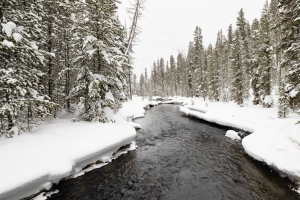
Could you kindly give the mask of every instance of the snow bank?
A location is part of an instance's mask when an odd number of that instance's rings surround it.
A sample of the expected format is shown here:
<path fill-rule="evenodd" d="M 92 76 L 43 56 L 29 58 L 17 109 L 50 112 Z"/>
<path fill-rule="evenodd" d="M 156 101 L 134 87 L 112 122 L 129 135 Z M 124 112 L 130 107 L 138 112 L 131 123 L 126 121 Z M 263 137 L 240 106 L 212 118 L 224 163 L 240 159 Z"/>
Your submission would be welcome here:
<path fill-rule="evenodd" d="M 140 118 L 145 116 L 145 108 L 148 107 L 149 103 L 149 101 L 147 100 L 142 100 L 142 98 L 140 97 L 133 97 L 133 100 L 124 103 L 122 108 L 120 109 L 119 114 L 125 119 L 131 118 L 133 119 Z"/>
<path fill-rule="evenodd" d="M 1 165 L 0 169 L 0 200 L 13 199 L 19 199 L 35 194 L 44 189 L 50 189 L 53 183 L 57 183 L 62 179 L 68 177 L 77 177 L 92 169 L 101 167 L 119 155 L 137 147 L 133 141 L 136 135 L 136 131 L 133 127 L 140 127 L 140 125 L 127 120 L 128 116 L 140 117 L 144 116 L 145 112 L 144 107 L 148 106 L 148 101 L 144 101 L 136 97 L 133 101 L 126 102 L 123 107 L 118 113 L 114 114 L 112 110 L 106 108 L 105 111 L 109 118 L 117 123 L 102 123 L 78 122 L 78 120 L 70 120 L 76 116 L 67 114 L 63 115 L 58 119 L 53 120 L 49 123 L 44 124 L 38 127 L 31 132 L 9 139 L 0 138 L 0 161 Z M 112 157 L 113 154 L 123 145 L 131 144 L 129 148 L 118 153 Z M 87 169 L 83 170 L 87 165 L 91 166 Z M 89 164 L 98 162 L 99 164 L 91 165 Z M 38 199 L 43 198 L 39 195 Z"/>
<path fill-rule="evenodd" d="M 17 199 L 25 197 L 38 192 L 44 188 L 49 189 L 53 183 L 57 182 L 61 179 L 76 174 L 84 167 L 90 163 L 98 161 L 106 162 L 110 160 L 110 156 L 122 146 L 130 143 L 135 138 L 136 130 L 129 126 L 117 124 L 103 124 L 97 123 L 93 124 L 86 122 L 73 123 L 68 119 L 56 119 L 50 123 L 42 126 L 31 132 L 9 140 L 4 140 L 0 141 L 0 152 L 5 152 L 0 155 L 1 164 L 0 177 L 0 199 Z"/>
<path fill-rule="evenodd" d="M 252 105 L 249 101 L 245 107 L 240 107 L 233 103 L 202 102 L 195 99 L 195 106 L 184 106 L 180 108 L 181 113 L 221 125 L 232 127 L 253 133 L 246 137 L 242 141 L 243 148 L 244 148 L 248 155 L 259 161 L 263 162 L 285 175 L 295 180 L 300 180 L 300 125 L 295 125 L 299 119 L 299 115 L 295 113 L 290 113 L 290 118 L 284 119 L 277 119 L 277 107 L 264 108 L 260 105 Z M 204 113 L 200 111 L 206 111 Z"/>
<path fill-rule="evenodd" d="M 228 130 L 225 135 L 227 137 L 231 138 L 233 140 L 241 140 L 241 139 L 237 132 L 232 130 Z"/>
<path fill-rule="evenodd" d="M 161 101 L 161 104 L 182 104 L 184 102 L 183 98 L 175 97 L 171 97 L 173 98 L 169 98 L 169 99 L 165 101 Z"/>

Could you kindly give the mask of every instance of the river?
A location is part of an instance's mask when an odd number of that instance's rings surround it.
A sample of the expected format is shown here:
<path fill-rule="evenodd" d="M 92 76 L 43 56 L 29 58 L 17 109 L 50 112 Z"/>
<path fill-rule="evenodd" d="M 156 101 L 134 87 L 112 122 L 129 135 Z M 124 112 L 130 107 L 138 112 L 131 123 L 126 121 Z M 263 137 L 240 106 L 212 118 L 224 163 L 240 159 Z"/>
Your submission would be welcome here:
<path fill-rule="evenodd" d="M 244 151 L 239 141 L 233 141 L 225 137 L 225 128 L 180 115 L 178 106 L 172 105 L 161 105 L 147 110 L 145 118 L 135 120 L 144 127 L 137 132 L 136 142 L 138 146 L 136 150 L 122 155 L 104 167 L 91 171 L 82 176 L 62 181 L 54 188 L 60 191 L 47 199 L 58 200 L 77 200 L 123 199 L 127 200 L 134 199 L 138 200 L 143 199 L 151 200 L 160 199 L 181 200 L 206 199 L 278 199 L 285 200 L 300 199 L 299 195 L 292 191 L 293 183 L 278 174 L 265 165 L 249 157 Z"/>

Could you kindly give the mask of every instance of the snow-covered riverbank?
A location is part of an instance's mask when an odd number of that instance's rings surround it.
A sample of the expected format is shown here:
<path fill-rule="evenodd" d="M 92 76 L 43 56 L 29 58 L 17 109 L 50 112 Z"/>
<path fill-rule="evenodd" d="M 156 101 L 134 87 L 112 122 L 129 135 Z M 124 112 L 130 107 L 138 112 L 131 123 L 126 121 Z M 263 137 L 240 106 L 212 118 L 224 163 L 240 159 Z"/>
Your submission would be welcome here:
<path fill-rule="evenodd" d="M 257 160 L 265 163 L 283 174 L 288 176 L 296 181 L 300 181 L 300 125 L 294 125 L 300 120 L 299 115 L 295 113 L 291 113 L 289 118 L 283 119 L 277 118 L 277 107 L 267 108 L 263 108 L 259 105 L 254 105 L 250 104 L 244 107 L 240 107 L 233 103 L 222 103 L 208 102 L 208 103 L 195 100 L 195 106 L 187 105 L 180 108 L 181 112 L 187 115 L 191 116 L 211 122 L 226 126 L 233 127 L 246 131 L 252 132 L 253 133 L 242 140 L 242 144 L 246 152 L 252 157 Z M 191 100 L 186 101 L 191 103 Z"/>
<path fill-rule="evenodd" d="M 150 103 L 147 101 L 143 101 L 139 98 L 134 98 L 133 101 L 126 102 L 121 110 L 115 115 L 107 109 L 106 111 L 111 119 L 117 122 L 104 124 L 100 123 L 78 122 L 72 122 L 71 119 L 75 116 L 69 115 L 63 115 L 59 118 L 55 119 L 36 128 L 30 133 L 26 133 L 11 139 L 1 139 L 0 144 L 0 161 L 1 165 L 0 169 L 0 199 L 20 199 L 37 193 L 42 190 L 51 188 L 52 184 L 60 181 L 61 179 L 76 175 L 85 167 L 89 164 L 97 162 L 100 163 L 110 162 L 113 154 L 121 147 L 130 143 L 133 150 L 136 144 L 131 142 L 135 139 L 136 133 L 134 128 L 140 128 L 139 125 L 133 122 L 127 122 L 129 117 L 134 118 L 143 117 L 145 113 L 144 108 Z"/>

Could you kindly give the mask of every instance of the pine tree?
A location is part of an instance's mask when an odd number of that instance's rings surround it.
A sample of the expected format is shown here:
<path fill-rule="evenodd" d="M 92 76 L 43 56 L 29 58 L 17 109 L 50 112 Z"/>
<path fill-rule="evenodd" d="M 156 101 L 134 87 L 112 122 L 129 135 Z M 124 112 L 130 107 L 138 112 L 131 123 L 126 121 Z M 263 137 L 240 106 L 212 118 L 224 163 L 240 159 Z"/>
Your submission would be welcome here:
<path fill-rule="evenodd" d="M 282 29 L 281 44 L 281 49 L 283 53 L 283 60 L 280 67 L 287 72 L 284 77 L 284 86 L 281 86 L 280 98 L 284 103 L 279 103 L 279 117 L 287 117 L 287 109 L 285 109 L 287 103 L 289 100 L 289 105 L 292 109 L 297 110 L 300 108 L 300 71 L 300 44 L 299 40 L 300 34 L 300 10 L 298 1 L 286 1 L 280 0 L 279 7 L 280 14 L 280 18 L 279 23 Z"/>
<path fill-rule="evenodd" d="M 207 52 L 207 73 L 208 91 L 208 97 L 210 100 L 214 100 L 215 94 L 214 95 L 215 87 L 214 68 L 214 51 L 212 46 L 211 43 L 208 47 Z"/>
<path fill-rule="evenodd" d="M 273 50 L 275 55 L 275 61 L 276 70 L 272 78 L 277 80 L 276 81 L 277 86 L 278 86 L 281 80 L 281 70 L 280 66 L 282 55 L 281 48 L 280 50 L 280 45 L 281 33 L 280 35 L 281 27 L 279 23 L 279 16 L 278 7 L 279 0 L 271 0 L 270 5 L 270 9 L 269 7 L 270 12 L 270 16 L 271 20 L 270 19 L 271 27 L 271 42 L 273 46 Z"/>
<path fill-rule="evenodd" d="M 170 59 L 170 82 L 171 94 L 172 96 L 176 95 L 177 97 L 178 93 L 178 89 L 177 74 L 176 65 L 174 57 L 171 54 Z"/>
<path fill-rule="evenodd" d="M 258 85 L 260 75 L 259 72 L 258 68 L 259 64 L 259 57 L 258 53 L 260 44 L 259 29 L 259 21 L 256 19 L 254 19 L 252 25 L 251 44 L 251 53 L 252 57 L 251 62 L 251 70 L 252 78 L 251 85 L 253 96 L 253 104 L 256 105 L 260 103 L 259 84 Z"/>
<path fill-rule="evenodd" d="M 203 38 L 201 28 L 197 26 L 194 32 L 194 40 L 193 63 L 193 67 L 192 71 L 193 73 L 191 74 L 192 78 L 193 92 L 196 96 L 203 96 L 203 91 L 205 90 L 203 80 L 203 46 L 202 42 Z"/>
<path fill-rule="evenodd" d="M 188 96 L 187 91 L 188 93 L 187 74 L 186 72 L 187 68 L 185 64 L 185 60 L 184 57 L 182 53 L 179 53 L 177 57 L 177 81 L 179 84 L 179 95 L 184 96 Z"/>
<path fill-rule="evenodd" d="M 145 79 L 143 74 L 141 74 L 139 82 L 139 95 L 143 97 L 143 98 L 146 96 L 145 92 L 146 94 L 145 87 Z"/>
<path fill-rule="evenodd" d="M 220 81 L 219 77 L 220 65 L 219 57 L 220 57 L 218 46 L 218 41 L 213 50 L 212 63 L 212 71 L 211 88 L 213 96 L 212 96 L 214 101 L 219 101 L 220 99 Z"/>
<path fill-rule="evenodd" d="M 227 73 L 225 73 L 225 80 L 227 80 L 226 82 L 226 86 L 224 92 L 225 90 L 226 96 L 226 100 L 224 101 L 230 101 L 231 99 L 231 81 L 233 78 L 233 73 L 231 65 L 231 53 L 233 41 L 233 31 L 231 23 L 229 27 L 228 26 L 227 39 L 226 55 L 227 59 Z"/>
<path fill-rule="evenodd" d="M 147 68 L 145 68 L 144 75 L 145 73 L 144 78 L 144 84 L 145 92 L 145 96 L 148 96 L 149 98 L 150 94 L 148 82 L 148 75 Z"/>
<path fill-rule="evenodd" d="M 58 6 L 57 6 L 59 14 L 60 20 L 56 21 L 58 27 L 57 32 L 56 50 L 55 57 L 58 68 L 54 70 L 54 75 L 53 92 L 53 96 L 52 100 L 59 105 L 60 109 L 64 108 L 69 112 L 73 112 L 75 108 L 71 108 L 72 100 L 70 97 L 71 88 L 75 81 L 75 76 L 73 62 L 76 52 L 76 48 L 74 48 L 74 44 L 76 44 L 79 37 L 77 25 L 77 21 L 80 17 L 81 8 L 83 8 L 83 3 L 78 0 L 68 1 L 62 0 Z M 55 114 L 58 110 L 55 110 Z"/>
<path fill-rule="evenodd" d="M 115 111 L 117 111 L 121 106 L 121 99 L 124 99 L 125 94 L 124 87 L 126 78 L 122 68 L 128 62 L 128 58 L 124 56 L 125 48 L 124 44 L 125 32 L 116 17 L 117 1 L 115 0 L 107 0 L 109 1 L 99 0 L 96 1 L 90 0 L 85 1 L 85 13 L 79 21 L 81 26 L 87 30 L 80 36 L 83 37 L 80 44 L 78 54 L 74 62 L 77 75 L 76 83 L 73 87 L 71 94 L 75 98 L 78 105 L 84 105 L 84 108 L 81 114 L 86 120 L 104 122 L 108 121 L 103 110 L 106 106 Z"/>
<path fill-rule="evenodd" d="M 287 92 L 286 91 L 284 82 L 281 82 L 279 89 L 278 110 L 278 117 L 280 118 L 284 118 L 288 117 L 289 111 L 289 98 L 290 98 Z"/>
<path fill-rule="evenodd" d="M 238 31 L 239 29 L 240 41 L 239 40 L 241 47 L 240 45 L 241 55 L 240 53 L 241 59 L 242 71 L 241 71 L 243 78 L 243 86 L 241 87 L 243 96 L 243 99 L 245 99 L 249 98 L 250 80 L 250 61 L 251 59 L 249 51 L 249 41 L 248 43 L 249 38 L 246 36 L 250 35 L 247 33 L 247 23 L 245 18 L 243 9 L 242 8 L 238 14 L 237 22 L 236 23 Z"/>
<path fill-rule="evenodd" d="M 269 6 L 267 0 L 266 2 L 263 9 L 261 18 L 260 23 L 259 32 L 260 40 L 260 44 L 258 54 L 258 64 L 259 62 L 258 72 L 260 75 L 259 81 L 258 82 L 259 86 L 260 94 L 265 100 L 263 103 L 264 108 L 265 107 L 269 107 L 273 104 L 270 100 L 270 98 L 266 101 L 265 97 L 266 99 L 266 97 L 271 95 L 271 81 L 272 67 L 272 63 L 273 47 L 271 46 L 270 25 L 270 21 Z"/>
<path fill-rule="evenodd" d="M 231 64 L 233 75 L 233 79 L 231 84 L 232 86 L 231 90 L 232 100 L 236 102 L 239 105 L 243 105 L 244 100 L 243 95 L 243 74 L 244 76 L 242 63 L 241 46 L 241 38 L 239 30 L 236 30 L 234 34 L 233 45 L 232 44 L 231 55 Z"/>
<path fill-rule="evenodd" d="M 49 98 L 43 94 L 43 87 L 40 82 L 44 77 L 43 69 L 44 65 L 43 61 L 44 59 L 42 52 L 39 49 L 39 44 L 38 40 L 41 36 L 40 29 L 40 19 L 39 10 L 42 8 L 38 1 L 30 1 L 22 2 L 6 0 L 2 2 L 2 6 L 0 13 L 1 20 L 0 27 L 0 60 L 1 64 L 0 75 L 0 94 L 1 98 L 0 103 L 0 122 L 1 124 L 0 135 L 5 134 L 9 137 L 26 130 L 30 130 L 32 126 L 42 121 L 46 116 L 50 115 L 50 109 L 56 105 L 49 102 Z"/>
<path fill-rule="evenodd" d="M 159 62 L 159 66 L 160 80 L 160 84 L 161 92 L 160 90 L 161 96 L 166 96 L 165 93 L 166 95 L 165 86 L 165 62 L 163 58 L 161 58 Z"/>
<path fill-rule="evenodd" d="M 187 82 L 188 88 L 188 97 L 193 97 L 194 95 L 194 90 L 193 79 L 193 75 L 195 71 L 193 60 L 194 49 L 192 41 L 191 43 L 190 41 L 189 46 L 187 58 L 187 78 L 188 84 Z"/>

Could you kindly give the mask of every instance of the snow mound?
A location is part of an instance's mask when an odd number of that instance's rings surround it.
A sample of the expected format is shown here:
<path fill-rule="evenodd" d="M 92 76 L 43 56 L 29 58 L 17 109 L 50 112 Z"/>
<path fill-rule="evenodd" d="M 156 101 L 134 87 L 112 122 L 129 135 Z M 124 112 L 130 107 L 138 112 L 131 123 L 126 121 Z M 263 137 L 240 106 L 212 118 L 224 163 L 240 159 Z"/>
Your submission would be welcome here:
<path fill-rule="evenodd" d="M 21 34 L 17 33 L 13 33 L 13 37 L 16 42 L 18 42 L 22 40 L 23 36 Z"/>
<path fill-rule="evenodd" d="M 142 98 L 140 97 L 133 97 L 133 99 L 132 101 L 128 101 L 123 103 L 123 107 L 119 110 L 119 114 L 125 119 L 127 119 L 131 118 L 132 119 L 141 118 L 145 116 L 145 108 L 148 107 L 149 103 L 149 101 L 147 100 L 142 100 Z"/>
<path fill-rule="evenodd" d="M 8 37 L 11 37 L 13 29 L 15 29 L 17 27 L 15 23 L 11 22 L 7 22 L 6 24 L 2 24 L 2 31 L 5 32 Z"/>
<path fill-rule="evenodd" d="M 197 111 L 202 113 L 206 113 L 208 110 L 209 109 L 201 108 L 200 108 L 196 106 L 188 106 L 188 105 L 185 107 L 191 110 Z"/>
<path fill-rule="evenodd" d="M 225 135 L 227 137 L 231 138 L 233 140 L 241 140 L 241 139 L 237 132 L 232 130 L 228 130 Z"/>
<path fill-rule="evenodd" d="M 103 162 L 108 162 L 113 153 L 117 151 L 120 147 L 130 143 L 135 137 L 136 133 L 135 129 L 127 125 L 117 124 L 106 124 L 96 123 L 92 124 L 88 122 L 73 123 L 68 119 L 56 119 L 50 123 L 42 126 L 31 132 L 9 140 L 4 140 L 0 141 L 0 151 L 6 154 L 0 154 L 1 165 L 0 176 L 0 199 L 18 199 L 23 198 L 32 194 L 37 193 L 44 188 L 49 189 L 53 183 L 57 183 L 60 180 L 80 172 L 84 167 L 99 160 Z"/>
<path fill-rule="evenodd" d="M 12 43 L 14 42 L 11 42 L 5 39 L 5 40 L 1 42 L 2 44 L 3 45 L 8 47 L 9 48 L 16 46 Z"/>

